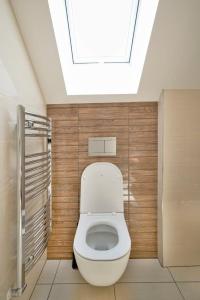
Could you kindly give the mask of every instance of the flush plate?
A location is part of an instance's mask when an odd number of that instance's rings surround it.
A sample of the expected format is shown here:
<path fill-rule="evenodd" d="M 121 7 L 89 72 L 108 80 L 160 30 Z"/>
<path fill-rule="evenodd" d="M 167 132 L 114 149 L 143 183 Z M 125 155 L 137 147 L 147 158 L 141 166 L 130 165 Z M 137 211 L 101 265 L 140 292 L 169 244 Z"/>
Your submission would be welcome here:
<path fill-rule="evenodd" d="M 88 138 L 88 156 L 116 156 L 116 137 L 90 137 L 92 138 Z"/>

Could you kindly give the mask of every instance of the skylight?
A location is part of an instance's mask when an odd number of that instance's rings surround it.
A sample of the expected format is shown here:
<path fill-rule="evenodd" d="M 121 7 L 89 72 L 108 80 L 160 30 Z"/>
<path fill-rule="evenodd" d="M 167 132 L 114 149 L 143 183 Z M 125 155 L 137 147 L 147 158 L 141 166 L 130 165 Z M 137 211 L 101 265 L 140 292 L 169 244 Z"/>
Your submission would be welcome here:
<path fill-rule="evenodd" d="M 52 22 L 56 40 L 67 95 L 84 95 L 107 94 L 136 94 L 138 89 L 151 34 L 159 0 L 48 0 Z"/>
<path fill-rule="evenodd" d="M 114 0 L 65 0 L 66 11 L 68 22 L 68 28 L 70 35 L 70 39 L 73 63 L 97 63 L 101 62 L 112 63 L 130 63 L 132 45 L 134 37 L 134 32 L 136 21 L 139 0 L 122 0 L 124 1 Z"/>

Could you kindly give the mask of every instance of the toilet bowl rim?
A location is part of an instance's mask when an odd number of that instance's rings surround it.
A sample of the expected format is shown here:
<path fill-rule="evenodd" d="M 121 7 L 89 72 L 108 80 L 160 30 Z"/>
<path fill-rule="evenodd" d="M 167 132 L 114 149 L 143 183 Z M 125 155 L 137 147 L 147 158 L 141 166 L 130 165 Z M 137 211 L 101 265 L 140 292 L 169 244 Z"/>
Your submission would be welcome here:
<path fill-rule="evenodd" d="M 119 227 L 124 226 L 127 228 L 127 226 L 126 222 L 124 218 L 124 213 L 102 213 L 86 214 L 81 213 L 80 216 L 79 223 L 80 223 L 84 222 L 86 227 L 85 226 L 85 230 L 84 230 L 86 234 L 85 236 L 87 236 L 88 231 L 94 226 L 99 225 L 108 225 L 116 230 L 116 232 L 118 237 L 118 239 L 120 234 Z M 78 225 L 77 230 L 80 228 L 79 224 Z"/>
<path fill-rule="evenodd" d="M 80 256 L 86 259 L 96 261 L 104 261 L 115 260 L 119 259 L 129 252 L 131 248 L 131 242 L 130 237 L 123 213 L 114 214 L 111 222 L 111 215 L 98 215 L 99 221 L 97 216 L 90 217 L 86 214 L 81 214 L 78 227 L 75 235 L 73 247 Z M 105 251 L 97 250 L 91 248 L 87 245 L 86 241 L 86 237 L 88 229 L 92 227 L 98 223 L 98 221 L 105 225 L 107 224 L 113 227 L 117 232 L 118 237 L 118 241 L 117 245 L 110 249 Z"/>

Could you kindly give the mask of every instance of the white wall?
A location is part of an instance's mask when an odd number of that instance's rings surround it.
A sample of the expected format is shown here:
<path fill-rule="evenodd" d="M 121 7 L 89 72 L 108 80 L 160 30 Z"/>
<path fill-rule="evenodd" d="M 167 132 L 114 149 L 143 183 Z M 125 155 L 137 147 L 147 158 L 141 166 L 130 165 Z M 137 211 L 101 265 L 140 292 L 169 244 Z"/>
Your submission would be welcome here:
<path fill-rule="evenodd" d="M 200 265 L 200 90 L 174 90 L 170 91 L 164 91 L 160 102 L 159 131 L 160 146 L 159 159 L 159 176 L 158 224 L 159 240 L 159 257 L 164 266 L 179 266 Z"/>
<path fill-rule="evenodd" d="M 36 113 L 45 114 L 45 104 L 39 88 L 31 65 L 13 15 L 8 0 L 1 0 L 0 3 L 0 299 L 5 300 L 7 291 L 11 286 L 15 280 L 16 268 L 16 182 L 16 107 L 19 104 L 25 105 L 26 109 Z"/>

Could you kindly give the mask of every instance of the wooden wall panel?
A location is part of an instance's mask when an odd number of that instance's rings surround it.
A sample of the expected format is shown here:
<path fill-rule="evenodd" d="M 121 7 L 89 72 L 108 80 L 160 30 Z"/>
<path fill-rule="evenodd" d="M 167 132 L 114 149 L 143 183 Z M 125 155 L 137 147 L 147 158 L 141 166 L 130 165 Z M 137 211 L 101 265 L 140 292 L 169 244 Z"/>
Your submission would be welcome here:
<path fill-rule="evenodd" d="M 72 257 L 72 250 L 73 240 L 79 216 L 80 176 L 85 167 L 92 162 L 101 161 L 111 162 L 117 165 L 122 171 L 124 182 L 124 200 L 125 216 L 132 242 L 131 258 L 148 258 L 157 257 L 157 103 L 146 103 L 90 104 L 64 105 L 48 105 L 48 116 L 52 118 L 52 165 L 53 221 L 53 231 L 51 235 L 48 247 L 48 258 L 53 259 L 68 259 Z M 88 137 L 117 136 L 117 153 L 116 157 L 88 157 L 87 150 Z"/>

